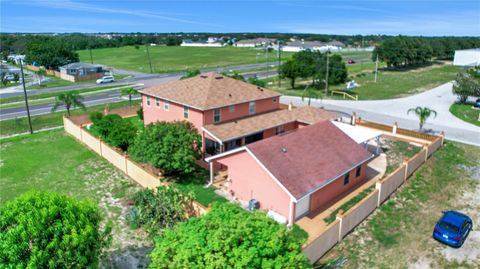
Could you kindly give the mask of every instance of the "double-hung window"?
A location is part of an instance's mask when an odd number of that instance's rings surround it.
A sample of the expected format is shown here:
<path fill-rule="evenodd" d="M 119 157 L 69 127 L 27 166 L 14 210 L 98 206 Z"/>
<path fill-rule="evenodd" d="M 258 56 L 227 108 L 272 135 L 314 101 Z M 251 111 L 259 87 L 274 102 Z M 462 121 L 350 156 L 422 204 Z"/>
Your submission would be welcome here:
<path fill-rule="evenodd" d="M 356 177 L 359 177 L 361 174 L 361 165 L 359 165 L 358 167 L 357 165 L 356 172 Z"/>
<path fill-rule="evenodd" d="M 349 182 L 349 173 L 346 173 L 344 176 L 344 185 L 347 185 Z"/>
<path fill-rule="evenodd" d="M 255 101 L 251 101 L 250 103 L 249 101 L 249 114 L 252 115 L 256 113 L 256 108 Z"/>
<path fill-rule="evenodd" d="M 160 107 L 160 98 L 157 97 L 156 100 L 156 106 L 159 107 Z"/>
<path fill-rule="evenodd" d="M 164 110 L 167 111 L 169 110 L 169 101 L 168 100 L 164 100 Z"/>
<path fill-rule="evenodd" d="M 183 115 L 185 119 L 188 119 L 189 117 L 189 108 L 186 106 L 184 106 L 183 111 Z"/>
<path fill-rule="evenodd" d="M 229 108 L 229 112 L 235 112 L 235 105 L 230 105 Z"/>
<path fill-rule="evenodd" d="M 150 106 L 150 98 L 148 95 L 146 98 L 146 102 L 147 106 Z"/>
<path fill-rule="evenodd" d="M 219 108 L 215 108 L 217 109 L 214 109 L 214 117 L 213 119 L 215 123 L 220 122 L 221 118 L 221 112 Z"/>

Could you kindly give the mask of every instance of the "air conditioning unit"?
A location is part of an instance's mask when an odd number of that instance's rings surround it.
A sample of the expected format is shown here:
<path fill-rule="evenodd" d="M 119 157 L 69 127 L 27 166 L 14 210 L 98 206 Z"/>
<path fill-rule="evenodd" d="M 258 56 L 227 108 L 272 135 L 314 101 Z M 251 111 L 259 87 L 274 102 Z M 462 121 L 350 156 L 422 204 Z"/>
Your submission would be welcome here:
<path fill-rule="evenodd" d="M 248 204 L 248 210 L 251 211 L 256 210 L 254 209 L 259 209 L 260 207 L 259 201 L 258 201 L 255 199 L 251 199 Z"/>

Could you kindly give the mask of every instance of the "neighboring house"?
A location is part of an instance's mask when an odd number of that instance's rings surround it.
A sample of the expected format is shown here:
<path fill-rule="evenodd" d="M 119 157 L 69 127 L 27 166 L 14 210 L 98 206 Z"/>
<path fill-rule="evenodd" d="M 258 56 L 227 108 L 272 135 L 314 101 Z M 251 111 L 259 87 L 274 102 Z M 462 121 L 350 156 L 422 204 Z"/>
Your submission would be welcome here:
<path fill-rule="evenodd" d="M 85 63 L 77 62 L 75 63 L 71 63 L 60 67 L 60 78 L 71 81 L 92 80 L 97 79 L 103 76 L 105 71 L 101 65 L 97 65 Z"/>
<path fill-rule="evenodd" d="M 208 155 L 214 155 L 229 150 L 278 134 L 326 119 L 333 119 L 339 116 L 318 108 L 306 108 L 287 110 L 281 110 L 279 100 L 281 94 L 251 84 L 215 73 L 207 73 L 195 77 L 154 86 L 141 91 L 145 125 L 159 121 L 166 121 L 187 120 L 191 122 L 202 136 L 203 151 Z"/>
<path fill-rule="evenodd" d="M 323 52 L 328 50 L 333 52 L 337 52 L 342 50 L 342 49 L 345 45 L 341 42 L 335 41 L 331 42 L 309 41 L 295 41 L 293 42 L 288 42 L 283 46 L 282 47 L 282 51 L 291 52 L 297 52 L 308 49 L 313 50 L 319 51 Z"/>
<path fill-rule="evenodd" d="M 471 49 L 461 50 L 456 50 L 455 53 L 454 58 L 453 65 L 457 66 L 470 67 L 480 66 L 480 48 L 475 48 Z"/>
<path fill-rule="evenodd" d="M 224 45 L 219 41 L 220 40 L 208 38 L 210 39 L 206 41 L 193 41 L 189 39 L 185 40 L 183 40 L 180 46 L 195 47 L 221 47 Z"/>
<path fill-rule="evenodd" d="M 347 194 L 366 181 L 367 162 L 375 156 L 356 142 L 330 121 L 325 120 L 303 128 L 231 150 L 206 159 L 211 165 L 211 183 L 214 174 L 212 162 L 220 165 L 227 174 L 226 191 L 244 205 L 253 199 L 259 202 L 259 208 L 266 211 L 278 221 L 292 225 L 297 220 L 308 214 L 316 214 L 330 205 L 339 198 Z"/>
<path fill-rule="evenodd" d="M 25 55 L 21 55 L 11 54 L 7 56 L 7 58 L 8 60 L 13 62 L 18 65 L 19 64 L 23 62 L 25 62 L 26 55 L 25 57 Z"/>
<path fill-rule="evenodd" d="M 236 42 L 235 46 L 240 47 L 252 47 L 269 46 L 273 44 L 276 40 L 275 39 L 265 38 L 257 38 L 253 39 L 248 39 L 240 40 Z"/>

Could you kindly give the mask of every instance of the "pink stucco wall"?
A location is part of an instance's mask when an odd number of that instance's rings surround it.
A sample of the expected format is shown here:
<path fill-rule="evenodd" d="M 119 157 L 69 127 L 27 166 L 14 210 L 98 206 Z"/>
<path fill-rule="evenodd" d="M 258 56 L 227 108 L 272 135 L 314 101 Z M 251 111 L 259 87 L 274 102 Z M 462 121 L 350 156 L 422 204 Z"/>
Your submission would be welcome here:
<path fill-rule="evenodd" d="M 230 180 L 229 185 L 229 190 L 233 191 L 233 195 L 238 199 L 247 202 L 253 198 L 259 200 L 261 210 L 272 210 L 282 215 L 288 220 L 289 214 L 290 198 L 287 193 L 282 190 L 280 186 L 276 183 L 274 181 L 246 151 L 241 151 L 241 152 L 218 159 L 217 161 L 228 167 L 228 176 Z"/>
<path fill-rule="evenodd" d="M 169 102 L 169 109 L 167 110 L 164 109 L 164 100 L 160 98 L 160 103 L 158 107 L 154 97 L 150 97 L 143 95 L 142 98 L 142 105 L 144 113 L 144 121 L 145 125 L 159 121 L 165 121 L 169 122 L 174 121 L 189 120 L 196 128 L 202 135 L 201 127 L 203 126 L 203 112 L 189 107 L 189 112 L 188 119 L 184 119 L 184 106 L 173 102 Z M 150 106 L 147 105 L 147 98 L 150 98 Z"/>
<path fill-rule="evenodd" d="M 324 209 L 337 199 L 341 198 L 355 188 L 359 186 L 359 184 L 365 183 L 366 175 L 367 163 L 362 164 L 361 173 L 359 177 L 356 177 L 356 169 L 350 170 L 349 183 L 346 185 L 344 185 L 344 177 L 343 175 L 338 178 L 323 188 L 319 190 L 311 195 L 310 206 L 310 211 L 318 211 Z"/>
<path fill-rule="evenodd" d="M 235 105 L 235 110 L 230 113 L 229 106 L 220 108 L 220 112 L 221 116 L 220 122 L 224 122 L 244 117 L 249 116 L 249 102 L 244 103 Z M 255 101 L 256 103 L 256 114 L 274 110 L 279 109 L 279 101 L 277 96 L 275 103 L 272 98 L 269 98 Z M 214 119 L 214 110 L 208 110 L 204 112 L 205 120 L 205 125 L 214 123 L 213 119 Z"/>

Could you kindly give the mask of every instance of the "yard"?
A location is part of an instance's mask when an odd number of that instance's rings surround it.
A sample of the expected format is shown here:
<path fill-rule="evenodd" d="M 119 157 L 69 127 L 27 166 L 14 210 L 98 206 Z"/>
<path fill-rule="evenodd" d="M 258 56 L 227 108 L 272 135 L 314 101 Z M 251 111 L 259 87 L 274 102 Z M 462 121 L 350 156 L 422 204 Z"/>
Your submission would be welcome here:
<path fill-rule="evenodd" d="M 447 141 L 444 147 L 436 153 L 388 200 L 349 235 L 322 258 L 317 264 L 320 268 L 333 268 L 339 262 L 345 262 L 342 268 L 478 268 L 480 264 L 480 233 L 476 229 L 472 232 L 462 248 L 456 249 L 443 245 L 432 238 L 432 233 L 434 225 L 444 210 L 452 209 L 462 211 L 472 216 L 474 223 L 480 221 L 480 149 L 472 146 Z"/>
<path fill-rule="evenodd" d="M 38 83 L 27 87 L 28 90 L 38 89 L 49 88 L 55 88 L 74 85 L 83 84 L 94 83 L 97 81 L 95 80 L 88 80 L 73 82 L 61 79 L 57 77 L 53 76 L 45 76 L 50 79 L 49 81 L 41 83 L 40 86 Z M 120 80 L 126 77 L 126 75 L 115 75 L 115 80 Z"/>
<path fill-rule="evenodd" d="M 480 110 L 478 109 L 472 109 L 473 105 L 469 104 L 465 104 L 455 103 L 449 109 L 452 114 L 458 118 L 466 122 L 473 124 L 477 126 L 480 126 Z"/>
<path fill-rule="evenodd" d="M 104 214 L 105 221 L 111 221 L 113 225 L 113 240 L 107 264 L 112 267 L 119 268 L 136 268 L 147 265 L 146 254 L 151 249 L 151 242 L 141 230 L 131 230 L 125 218 L 128 213 L 131 195 L 140 188 L 122 173 L 96 154 L 88 149 L 62 130 L 58 130 L 1 140 L 0 155 L 0 205 L 29 190 L 53 191 L 82 199 L 89 199 L 98 203 Z"/>
<path fill-rule="evenodd" d="M 380 70 L 376 84 L 374 81 L 374 75 L 372 63 L 362 65 L 367 69 L 362 70 L 358 65 L 348 65 L 349 79 L 353 79 L 359 85 L 355 91 L 347 91 L 351 94 L 358 95 L 359 100 L 375 100 L 397 98 L 415 94 L 430 89 L 454 79 L 459 69 L 453 65 L 447 64 L 440 65 L 436 64 L 431 66 L 413 69 L 392 71 L 393 70 Z M 282 88 L 277 86 L 276 78 L 268 79 L 268 81 L 276 81 L 267 87 L 286 95 L 298 96 L 302 96 L 302 91 L 310 82 L 310 80 L 298 81 L 295 89 L 291 89 L 290 85 L 288 80 L 282 80 Z M 331 86 L 329 90 L 344 91 L 346 86 L 342 84 Z M 331 95 L 322 98 L 330 98 L 337 99 L 341 97 Z M 323 87 L 319 93 L 323 93 Z"/>
<path fill-rule="evenodd" d="M 170 46 L 154 46 L 148 48 L 152 63 L 153 73 L 159 73 L 183 71 L 189 69 L 193 69 L 223 67 L 267 62 L 274 62 L 277 60 L 276 51 L 268 52 L 268 59 L 262 50 L 251 48 L 223 47 L 192 47 Z M 146 49 L 144 45 L 137 48 L 133 46 L 126 46 L 118 48 L 108 48 L 92 50 L 93 58 L 94 63 L 102 64 L 120 69 L 149 73 L 150 69 Z M 88 50 L 78 51 L 81 61 L 86 62 L 90 62 L 90 55 Z M 290 57 L 291 53 L 282 53 L 282 60 Z"/>

